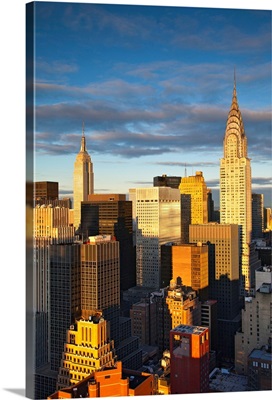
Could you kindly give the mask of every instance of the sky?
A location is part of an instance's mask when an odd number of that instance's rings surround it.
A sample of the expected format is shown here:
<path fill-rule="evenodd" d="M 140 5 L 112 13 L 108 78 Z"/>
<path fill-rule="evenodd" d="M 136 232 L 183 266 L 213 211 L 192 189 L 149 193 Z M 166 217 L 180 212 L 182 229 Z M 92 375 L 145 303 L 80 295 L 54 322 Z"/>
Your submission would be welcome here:
<path fill-rule="evenodd" d="M 238 101 L 242 115 L 248 140 L 248 154 L 251 159 L 253 192 L 264 193 L 266 206 L 270 206 L 271 196 L 271 91 L 271 11 L 196 7 L 39 2 L 35 6 L 35 155 L 34 181 L 59 181 L 60 197 L 72 196 L 74 160 L 79 151 L 83 122 L 88 150 L 93 163 L 95 193 L 128 193 L 129 188 L 153 186 L 153 176 L 165 174 L 172 176 L 194 175 L 196 171 L 202 171 L 208 187 L 212 189 L 213 197 L 218 206 L 219 174 L 220 159 L 223 155 L 223 141 L 228 113 L 231 104 L 235 70 Z"/>

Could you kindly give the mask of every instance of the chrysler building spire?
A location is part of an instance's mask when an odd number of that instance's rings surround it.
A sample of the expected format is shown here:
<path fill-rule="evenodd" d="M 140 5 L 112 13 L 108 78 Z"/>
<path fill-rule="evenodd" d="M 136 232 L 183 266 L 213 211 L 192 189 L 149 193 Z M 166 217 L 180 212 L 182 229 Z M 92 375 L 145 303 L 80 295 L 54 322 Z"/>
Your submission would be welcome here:
<path fill-rule="evenodd" d="M 225 133 L 224 146 L 224 157 L 227 158 L 234 157 L 234 156 L 239 158 L 243 157 L 247 157 L 247 139 L 245 133 L 243 121 L 241 113 L 239 107 L 237 98 L 236 83 L 236 75 L 234 71 L 234 83 L 232 101 L 227 121 Z"/>
<path fill-rule="evenodd" d="M 234 83 L 232 101 L 227 120 L 223 144 L 224 150 L 224 155 L 220 162 L 220 222 L 224 224 L 238 224 L 241 228 L 241 242 L 242 246 L 241 251 L 241 294 L 249 296 L 250 290 L 253 286 L 254 274 L 251 264 L 250 255 L 250 250 L 252 223 L 251 198 L 251 171 L 250 160 L 247 156 L 247 143 L 242 116 L 238 104 L 236 88 L 236 76 L 234 71 Z"/>

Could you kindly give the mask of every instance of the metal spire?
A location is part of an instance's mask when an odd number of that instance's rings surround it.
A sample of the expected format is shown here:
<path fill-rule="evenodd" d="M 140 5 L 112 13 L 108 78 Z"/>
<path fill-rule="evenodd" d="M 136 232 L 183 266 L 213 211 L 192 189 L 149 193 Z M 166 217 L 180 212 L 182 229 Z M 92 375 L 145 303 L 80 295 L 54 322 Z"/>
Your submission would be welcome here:
<path fill-rule="evenodd" d="M 80 152 L 86 152 L 86 143 L 85 132 L 84 127 L 84 123 L 83 121 L 82 128 L 82 134 L 81 143 L 81 147 Z"/>

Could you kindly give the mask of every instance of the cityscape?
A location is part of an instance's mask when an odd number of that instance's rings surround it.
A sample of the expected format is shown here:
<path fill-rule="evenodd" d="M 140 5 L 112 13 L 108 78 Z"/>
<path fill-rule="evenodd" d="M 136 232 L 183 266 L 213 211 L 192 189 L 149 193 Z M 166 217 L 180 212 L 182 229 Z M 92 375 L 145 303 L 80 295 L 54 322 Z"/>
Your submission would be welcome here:
<path fill-rule="evenodd" d="M 271 45 L 265 34 L 272 13 L 267 11 L 122 6 L 112 5 L 34 2 L 27 4 L 27 21 L 30 33 L 27 54 L 35 57 L 36 66 L 28 65 L 30 77 L 35 69 L 35 79 L 28 100 L 36 99 L 33 114 L 29 113 L 26 154 L 35 154 L 27 162 L 26 207 L 27 302 L 26 313 L 27 332 L 26 397 L 38 399 L 51 399 L 267 391 L 272 389 L 271 371 L 272 273 L 271 246 L 272 217 L 270 173 L 271 141 L 271 118 L 269 100 L 271 93 L 271 61 L 266 51 Z M 216 31 L 223 50 L 215 42 L 205 43 Z M 230 37 L 226 36 L 235 20 L 242 22 Z M 257 53 L 248 68 L 242 65 L 255 49 Z M 195 39 L 199 24 L 203 24 L 203 40 Z M 179 60 L 174 59 L 173 45 L 183 54 Z M 255 20 L 255 42 L 248 29 Z M 77 59 L 85 54 L 86 62 L 79 66 Z M 247 91 L 250 86 L 255 95 L 255 103 Z M 201 48 L 195 54 L 192 50 L 195 42 Z M 154 42 L 153 55 L 149 46 L 150 36 Z M 38 40 L 30 42 L 33 28 Z M 188 44 L 182 36 L 183 28 L 187 33 Z M 83 74 L 93 76 L 87 84 Z M 119 33 L 111 36 L 111 29 Z"/>

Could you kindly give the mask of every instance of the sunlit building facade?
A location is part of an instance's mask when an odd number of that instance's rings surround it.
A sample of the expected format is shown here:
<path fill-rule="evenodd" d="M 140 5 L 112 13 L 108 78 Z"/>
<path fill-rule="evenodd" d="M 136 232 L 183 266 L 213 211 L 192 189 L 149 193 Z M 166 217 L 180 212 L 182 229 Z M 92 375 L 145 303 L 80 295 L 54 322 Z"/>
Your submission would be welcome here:
<path fill-rule="evenodd" d="M 178 189 L 174 189 L 167 187 L 154 187 L 150 188 L 142 188 L 130 189 L 129 193 L 130 199 L 133 203 L 133 214 L 135 234 L 136 250 L 136 285 L 150 287 L 158 290 L 161 286 L 161 245 L 171 241 L 175 241 L 180 239 L 180 193 Z"/>
<path fill-rule="evenodd" d="M 86 147 L 86 140 L 84 132 L 84 129 L 83 129 L 81 141 L 81 147 L 74 164 L 73 186 L 74 204 L 73 202 L 74 216 L 74 225 L 76 229 L 79 227 L 81 220 L 81 201 L 88 201 L 88 195 L 94 193 L 94 179 L 93 166 L 90 155 L 88 153 Z"/>
<path fill-rule="evenodd" d="M 57 385 L 57 389 L 61 389 L 75 384 L 88 376 L 94 371 L 102 370 L 106 367 L 113 367 L 116 360 L 114 349 L 114 342 L 110 339 L 108 326 L 108 322 L 103 318 L 102 313 L 97 312 L 92 315 L 86 320 L 83 318 L 79 319 L 75 324 L 71 325 L 69 330 L 67 332 L 67 340 L 65 344 L 58 376 Z"/>
<path fill-rule="evenodd" d="M 209 249 L 209 298 L 217 301 L 218 331 L 218 348 L 223 359 L 234 360 L 234 338 L 235 332 L 240 328 L 240 315 L 241 305 L 239 291 L 240 241 L 240 229 L 238 225 L 232 224 L 225 224 L 210 223 L 201 225 L 190 225 L 189 230 L 190 243 L 208 243 Z"/>
<path fill-rule="evenodd" d="M 232 102 L 228 116 L 223 144 L 224 155 L 220 162 L 220 222 L 223 224 L 238 224 L 241 228 L 241 295 L 248 295 L 253 285 L 254 272 L 250 265 L 250 248 L 252 229 L 252 200 L 251 177 L 251 167 L 250 160 L 247 153 L 247 138 L 245 132 L 242 116 L 238 105 L 236 89 L 236 81 L 234 84 Z"/>
<path fill-rule="evenodd" d="M 195 176 L 189 176 L 183 177 L 179 186 L 180 194 L 183 195 L 189 195 L 191 200 L 191 224 L 202 224 L 208 222 L 208 202 L 207 187 L 203 175 L 202 171 L 197 171 Z"/>
<path fill-rule="evenodd" d="M 171 394 L 202 393 L 209 392 L 209 329 L 205 327 L 188 325 L 180 325 L 170 331 L 170 348 L 171 370 L 170 382 L 171 384 Z"/>
<path fill-rule="evenodd" d="M 168 248 L 171 253 L 172 277 L 175 281 L 180 276 L 183 285 L 190 286 L 193 290 L 197 291 L 201 301 L 204 301 L 208 299 L 209 272 L 208 267 L 208 245 L 197 242 L 199 243 L 183 244 L 174 243 L 170 246 L 164 246 L 163 252 Z"/>
<path fill-rule="evenodd" d="M 184 285 L 178 284 L 176 280 L 172 280 L 169 287 L 167 291 L 166 302 L 171 316 L 172 328 L 173 329 L 179 325 L 200 325 L 201 321 L 201 304 L 199 300 L 195 291 L 190 287 Z"/>

